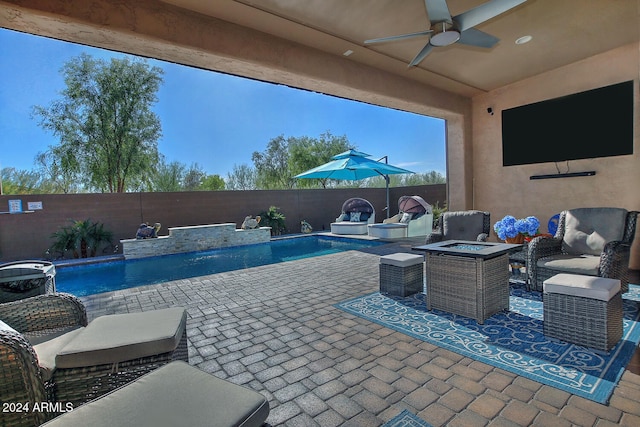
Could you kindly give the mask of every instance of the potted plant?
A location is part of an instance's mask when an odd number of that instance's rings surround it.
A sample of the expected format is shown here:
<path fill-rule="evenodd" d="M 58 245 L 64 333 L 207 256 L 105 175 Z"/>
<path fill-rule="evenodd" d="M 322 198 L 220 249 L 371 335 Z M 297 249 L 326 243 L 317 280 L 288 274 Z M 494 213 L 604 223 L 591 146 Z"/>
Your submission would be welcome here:
<path fill-rule="evenodd" d="M 494 230 L 499 238 L 506 241 L 508 243 L 513 243 L 520 244 L 524 243 L 526 237 L 529 240 L 538 234 L 540 222 L 535 216 L 531 216 L 521 219 L 517 219 L 511 215 L 507 215 L 502 219 L 494 224 Z"/>

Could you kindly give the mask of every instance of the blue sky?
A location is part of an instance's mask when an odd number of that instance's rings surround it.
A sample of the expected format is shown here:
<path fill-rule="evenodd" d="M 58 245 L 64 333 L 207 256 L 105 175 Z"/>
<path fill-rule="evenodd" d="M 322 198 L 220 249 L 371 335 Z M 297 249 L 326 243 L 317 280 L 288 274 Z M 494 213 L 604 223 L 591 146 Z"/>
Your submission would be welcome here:
<path fill-rule="evenodd" d="M 168 161 L 178 161 L 188 165 L 196 163 L 209 174 L 218 174 L 225 178 L 235 165 L 252 165 L 251 156 L 254 151 L 264 151 L 269 141 L 280 135 L 287 137 L 317 137 L 325 132 L 340 136 L 345 135 L 353 145 L 377 159 L 387 155 L 390 163 L 420 173 L 435 170 L 444 175 L 446 171 L 445 138 L 445 124 L 443 120 L 342 99 L 320 94 L 150 59 L 150 64 L 162 68 L 164 82 L 158 93 L 159 102 L 153 108 L 161 120 L 163 134 L 157 146 Z M 31 114 L 33 105 L 49 106 L 65 87 L 60 70 L 65 62 L 84 53 L 100 58 L 122 57 L 123 54 L 0 29 L 0 132 L 1 136 L 0 167 L 33 170 L 35 155 L 58 142 L 54 136 L 40 128 Z"/>

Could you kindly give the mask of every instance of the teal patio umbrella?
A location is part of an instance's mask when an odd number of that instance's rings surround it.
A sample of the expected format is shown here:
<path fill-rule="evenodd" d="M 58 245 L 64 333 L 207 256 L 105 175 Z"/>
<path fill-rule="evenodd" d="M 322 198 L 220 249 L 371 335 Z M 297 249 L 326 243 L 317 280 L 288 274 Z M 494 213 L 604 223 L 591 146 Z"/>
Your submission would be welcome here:
<path fill-rule="evenodd" d="M 359 180 L 376 176 L 381 176 L 385 178 L 386 186 L 386 203 L 387 219 L 389 216 L 389 175 L 394 174 L 405 174 L 414 172 L 391 165 L 386 162 L 386 155 L 384 158 L 385 162 L 369 159 L 370 155 L 354 150 L 349 150 L 332 157 L 333 160 L 329 162 L 295 176 L 295 178 L 306 179 L 325 179 L 348 180 Z"/>

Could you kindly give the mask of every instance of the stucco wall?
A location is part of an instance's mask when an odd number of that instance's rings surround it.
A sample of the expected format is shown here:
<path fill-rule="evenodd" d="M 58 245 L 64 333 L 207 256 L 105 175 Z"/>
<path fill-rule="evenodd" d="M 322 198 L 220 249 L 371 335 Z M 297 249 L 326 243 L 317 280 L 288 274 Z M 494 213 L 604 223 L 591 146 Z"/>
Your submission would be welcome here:
<path fill-rule="evenodd" d="M 640 97 L 638 93 L 640 70 L 640 45 L 632 44 L 517 83 L 477 97 L 473 98 L 473 195 L 475 208 L 491 211 L 493 223 L 508 213 L 518 217 L 534 215 L 545 224 L 551 216 L 563 210 L 578 207 L 612 206 L 625 208 L 629 210 L 640 210 Z M 502 167 L 501 110 L 634 79 L 635 103 L 635 135 L 633 155 L 570 161 L 569 165 L 571 172 L 595 170 L 597 175 L 589 177 L 537 180 L 529 180 L 530 175 L 557 173 L 555 163 Z M 632 254 L 631 268 L 640 269 L 640 240 L 636 238 Z M 564 173 L 567 167 L 565 162 L 557 165 Z M 487 113 L 487 107 L 493 108 L 494 116 Z"/>

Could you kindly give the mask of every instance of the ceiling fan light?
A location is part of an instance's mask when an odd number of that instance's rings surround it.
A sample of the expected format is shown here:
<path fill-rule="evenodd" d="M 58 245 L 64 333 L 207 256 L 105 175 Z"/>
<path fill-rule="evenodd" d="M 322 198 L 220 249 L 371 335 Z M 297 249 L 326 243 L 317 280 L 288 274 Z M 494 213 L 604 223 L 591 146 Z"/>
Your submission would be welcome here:
<path fill-rule="evenodd" d="M 453 30 L 447 30 L 434 35 L 430 38 L 430 42 L 433 46 L 440 47 L 447 46 L 452 44 L 456 42 L 460 39 L 460 32 Z"/>

